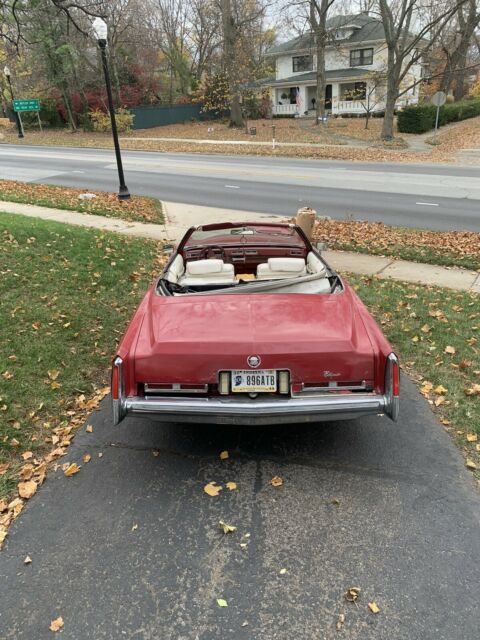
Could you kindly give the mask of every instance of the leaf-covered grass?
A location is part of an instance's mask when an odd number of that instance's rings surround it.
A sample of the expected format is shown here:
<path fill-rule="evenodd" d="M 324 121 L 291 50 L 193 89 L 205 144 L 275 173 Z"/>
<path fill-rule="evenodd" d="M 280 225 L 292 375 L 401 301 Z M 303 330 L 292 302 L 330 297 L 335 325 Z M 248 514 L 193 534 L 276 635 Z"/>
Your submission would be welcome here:
<path fill-rule="evenodd" d="M 461 267 L 474 270 L 480 270 L 480 233 L 467 231 L 435 231 L 392 226 L 381 223 L 347 220 L 323 220 L 316 223 L 314 233 L 315 241 L 328 243 L 329 248 L 378 255 L 390 256 L 406 260 L 439 265 Z"/>
<path fill-rule="evenodd" d="M 479 452 L 476 445 L 480 443 L 480 296 L 476 294 L 385 280 L 350 275 L 348 279 L 375 317 L 399 354 L 403 366 L 419 384 L 421 391 L 441 420 L 468 450 L 469 457 L 475 459 L 480 469 Z M 476 433 L 479 440 L 469 443 L 466 435 Z"/>
<path fill-rule="evenodd" d="M 88 190 L 7 180 L 0 180 L 0 200 L 26 204 L 30 204 L 103 216 L 118 218 L 130 221 L 146 222 L 159 224 L 163 223 L 162 207 L 160 201 L 154 198 L 139 196 L 132 196 L 129 200 L 119 201 L 116 193 L 97 191 L 87 191 L 97 197 L 87 200 L 78 199 L 80 195 Z"/>
<path fill-rule="evenodd" d="M 17 472 L 22 462 L 22 453 L 29 451 L 38 459 L 56 444 L 52 436 L 60 425 L 69 425 L 81 411 L 96 406 L 88 403 L 108 383 L 110 360 L 116 344 L 154 272 L 158 251 L 155 243 L 22 216 L 0 213 L 0 295 L 2 302 L 0 309 L 0 498 L 12 492 L 18 482 Z"/>

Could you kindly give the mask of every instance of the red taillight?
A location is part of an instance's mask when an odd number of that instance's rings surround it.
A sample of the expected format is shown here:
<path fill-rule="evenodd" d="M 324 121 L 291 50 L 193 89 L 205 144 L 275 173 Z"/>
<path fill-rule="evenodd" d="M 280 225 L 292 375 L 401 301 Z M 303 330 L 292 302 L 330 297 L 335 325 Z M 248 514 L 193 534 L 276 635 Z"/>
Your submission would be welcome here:
<path fill-rule="evenodd" d="M 399 397 L 400 391 L 400 378 L 399 367 L 398 362 L 392 362 L 392 393 L 394 397 Z"/>
<path fill-rule="evenodd" d="M 114 363 L 112 371 L 111 394 L 113 399 L 118 400 L 119 398 L 119 367 L 118 365 Z"/>

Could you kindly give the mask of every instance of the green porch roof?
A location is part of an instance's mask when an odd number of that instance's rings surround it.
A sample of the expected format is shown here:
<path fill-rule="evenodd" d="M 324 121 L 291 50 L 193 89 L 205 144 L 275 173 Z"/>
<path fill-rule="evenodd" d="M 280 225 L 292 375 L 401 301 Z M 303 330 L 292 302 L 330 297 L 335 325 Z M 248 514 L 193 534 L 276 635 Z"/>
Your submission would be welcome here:
<path fill-rule="evenodd" d="M 356 67 L 354 68 L 348 68 L 326 71 L 326 80 L 329 81 L 362 77 L 370 74 L 372 70 Z M 280 86 L 288 84 L 302 84 L 306 82 L 311 82 L 315 83 L 316 79 L 316 71 L 311 71 L 276 80 L 268 80 L 264 81 L 264 86 Z"/>

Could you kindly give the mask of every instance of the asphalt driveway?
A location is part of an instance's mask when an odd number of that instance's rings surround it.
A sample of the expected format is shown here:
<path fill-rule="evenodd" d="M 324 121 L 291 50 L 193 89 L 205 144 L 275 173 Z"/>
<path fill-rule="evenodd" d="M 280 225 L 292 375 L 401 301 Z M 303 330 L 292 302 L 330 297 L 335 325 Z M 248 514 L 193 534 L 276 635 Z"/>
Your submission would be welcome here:
<path fill-rule="evenodd" d="M 366 418 L 353 422 L 274 427 L 261 429 L 160 424 L 130 419 L 112 428 L 108 401 L 88 422 L 95 428 L 91 435 L 82 428 L 65 458 L 83 465 L 79 474 L 67 479 L 60 470 L 52 474 L 13 526 L 0 557 L 0 639 L 37 640 L 53 637 L 49 622 L 61 615 L 65 623 L 61 636 L 68 639 L 247 640 L 322 640 L 330 638 L 404 640 L 462 640 L 479 636 L 478 584 L 480 560 L 480 499 L 459 454 L 411 383 L 405 380 L 400 420 L 395 426 L 385 418 Z M 237 491 L 222 490 L 218 497 L 207 497 L 202 488 L 210 480 L 224 485 L 229 481 L 237 482 Z M 352 586 L 362 589 L 356 605 L 345 600 L 343 593 Z M 217 526 L 220 519 L 239 527 L 234 534 L 224 535 Z M 284 484 L 276 489 L 269 484 L 273 475 L 282 476 Z M 376 616 L 366 606 L 373 600 L 381 609 Z M 220 609 L 215 599 L 224 597 L 229 607 Z M 218 459 L 222 449 L 230 452 L 229 460 Z M 85 452 L 93 456 L 87 465 L 81 461 Z M 27 554 L 33 559 L 29 566 L 22 562 Z"/>

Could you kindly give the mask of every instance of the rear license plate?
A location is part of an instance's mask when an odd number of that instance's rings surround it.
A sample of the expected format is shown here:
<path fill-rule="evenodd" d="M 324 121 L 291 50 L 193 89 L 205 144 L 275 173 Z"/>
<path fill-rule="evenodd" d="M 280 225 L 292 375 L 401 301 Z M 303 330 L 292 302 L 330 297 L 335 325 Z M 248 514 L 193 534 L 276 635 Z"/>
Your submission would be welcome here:
<path fill-rule="evenodd" d="M 255 371 L 247 370 L 233 370 L 231 373 L 231 378 L 232 392 L 275 392 L 277 389 L 277 372 L 274 370 L 259 370 Z"/>

